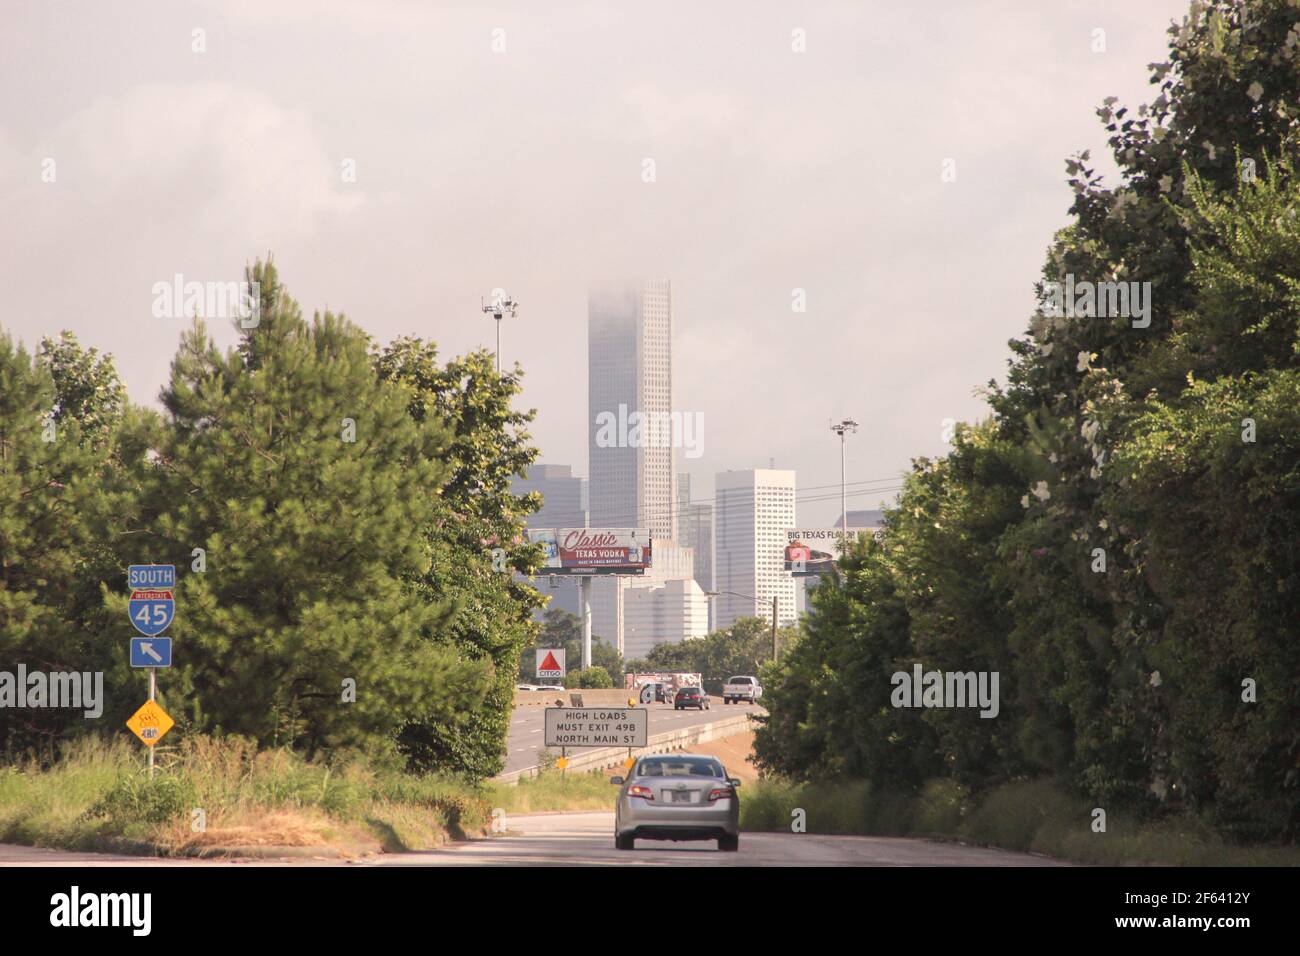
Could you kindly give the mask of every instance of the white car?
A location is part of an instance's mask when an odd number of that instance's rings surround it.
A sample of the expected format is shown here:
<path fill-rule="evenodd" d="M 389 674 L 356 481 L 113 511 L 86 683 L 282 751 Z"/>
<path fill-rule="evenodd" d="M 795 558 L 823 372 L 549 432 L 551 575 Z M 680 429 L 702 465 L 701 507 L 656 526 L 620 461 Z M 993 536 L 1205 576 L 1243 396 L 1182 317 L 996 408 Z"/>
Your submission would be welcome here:
<path fill-rule="evenodd" d="M 636 840 L 717 840 L 718 850 L 734 852 L 739 849 L 739 779 L 728 777 L 722 763 L 712 756 L 685 753 L 645 755 L 639 758 L 626 779 L 621 776 L 611 777 L 611 783 L 622 787 L 616 804 L 615 845 L 618 850 L 634 850 Z"/>
<path fill-rule="evenodd" d="M 762 696 L 763 690 L 756 677 L 752 676 L 743 675 L 739 676 L 733 676 L 724 684 L 723 695 L 725 704 L 738 703 L 742 700 L 750 704 L 756 703 Z"/>

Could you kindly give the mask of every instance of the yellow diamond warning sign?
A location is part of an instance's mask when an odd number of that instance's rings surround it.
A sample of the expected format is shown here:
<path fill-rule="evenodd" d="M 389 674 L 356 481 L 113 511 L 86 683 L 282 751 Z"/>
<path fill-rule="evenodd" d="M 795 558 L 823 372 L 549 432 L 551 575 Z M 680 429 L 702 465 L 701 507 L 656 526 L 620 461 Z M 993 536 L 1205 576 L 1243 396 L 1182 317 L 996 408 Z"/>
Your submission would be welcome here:
<path fill-rule="evenodd" d="M 173 719 L 154 701 L 147 701 L 126 722 L 128 727 L 148 746 L 154 746 L 174 725 Z"/>

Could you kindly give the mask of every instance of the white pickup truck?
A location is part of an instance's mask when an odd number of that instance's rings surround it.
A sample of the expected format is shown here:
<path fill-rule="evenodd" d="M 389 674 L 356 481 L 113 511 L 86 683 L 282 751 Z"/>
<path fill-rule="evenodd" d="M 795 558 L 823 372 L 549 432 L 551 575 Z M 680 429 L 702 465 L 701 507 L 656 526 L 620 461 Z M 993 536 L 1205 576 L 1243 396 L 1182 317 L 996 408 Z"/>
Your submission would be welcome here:
<path fill-rule="evenodd" d="M 743 700 L 752 704 L 761 698 L 763 690 L 757 678 L 752 676 L 733 676 L 724 684 L 723 695 L 725 704 L 738 703 Z"/>

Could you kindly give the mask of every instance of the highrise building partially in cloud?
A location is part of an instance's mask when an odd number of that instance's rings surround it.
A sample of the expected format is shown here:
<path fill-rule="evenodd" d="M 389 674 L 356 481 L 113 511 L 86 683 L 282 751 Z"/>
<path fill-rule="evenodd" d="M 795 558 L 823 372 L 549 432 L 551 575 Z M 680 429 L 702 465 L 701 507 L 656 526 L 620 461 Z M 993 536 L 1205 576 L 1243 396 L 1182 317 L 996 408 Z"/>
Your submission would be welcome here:
<path fill-rule="evenodd" d="M 673 409 L 673 380 L 672 357 L 673 313 L 671 282 L 665 279 L 596 284 L 588 291 L 588 404 L 590 516 L 593 527 L 647 527 L 655 539 L 677 539 L 675 488 L 677 452 L 673 442 L 653 440 L 661 437 L 622 428 L 602 428 L 602 421 L 627 422 L 629 415 L 671 417 Z"/>

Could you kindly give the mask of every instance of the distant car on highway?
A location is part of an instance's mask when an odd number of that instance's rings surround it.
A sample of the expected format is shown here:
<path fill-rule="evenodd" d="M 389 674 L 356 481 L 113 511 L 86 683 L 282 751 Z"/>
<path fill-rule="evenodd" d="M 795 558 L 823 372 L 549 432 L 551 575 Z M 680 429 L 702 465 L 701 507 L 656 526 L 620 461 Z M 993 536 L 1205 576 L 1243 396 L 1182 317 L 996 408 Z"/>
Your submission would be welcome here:
<path fill-rule="evenodd" d="M 723 695 L 725 704 L 738 703 L 743 700 L 747 703 L 752 704 L 758 701 L 762 696 L 763 690 L 756 676 L 733 676 L 724 684 Z"/>
<path fill-rule="evenodd" d="M 567 688 L 561 685 L 540 685 L 535 689 L 542 691 L 563 691 Z"/>
<path fill-rule="evenodd" d="M 537 691 L 542 689 L 540 686 L 532 684 L 522 683 L 516 686 L 516 690 L 523 691 Z"/>
<path fill-rule="evenodd" d="M 701 710 L 710 709 L 709 697 L 701 687 L 683 687 L 677 691 L 674 700 L 674 706 L 677 711 L 691 706 Z"/>
<path fill-rule="evenodd" d="M 615 845 L 618 850 L 633 850 L 637 839 L 684 841 L 693 840 L 717 840 L 719 851 L 737 851 L 739 843 L 739 779 L 728 778 L 721 762 L 708 755 L 673 753 L 641 756 L 635 763 L 628 777 L 612 776 L 611 783 L 622 787 L 616 804 Z"/>

